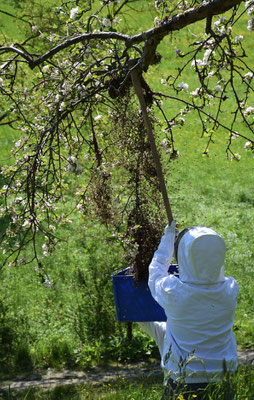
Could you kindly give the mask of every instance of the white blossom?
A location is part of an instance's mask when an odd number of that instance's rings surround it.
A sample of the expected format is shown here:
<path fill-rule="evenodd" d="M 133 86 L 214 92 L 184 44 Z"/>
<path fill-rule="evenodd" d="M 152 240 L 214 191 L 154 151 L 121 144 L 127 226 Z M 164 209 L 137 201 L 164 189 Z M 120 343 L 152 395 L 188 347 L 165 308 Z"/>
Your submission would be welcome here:
<path fill-rule="evenodd" d="M 0 80 L 0 86 L 3 86 L 4 81 L 1 77 Z"/>
<path fill-rule="evenodd" d="M 178 159 L 180 156 L 180 152 L 178 151 L 176 151 L 172 153 L 172 158 L 174 159 Z"/>
<path fill-rule="evenodd" d="M 254 5 L 254 0 L 249 0 L 245 2 L 245 8 L 247 8 L 252 5 Z"/>
<path fill-rule="evenodd" d="M 181 82 L 182 83 L 178 84 L 178 88 L 181 90 L 185 91 L 186 93 L 188 91 L 189 85 L 187 83 Z"/>
<path fill-rule="evenodd" d="M 251 80 L 253 77 L 253 73 L 251 72 L 249 72 L 244 75 L 244 80 Z"/>
<path fill-rule="evenodd" d="M 223 23 L 224 22 L 226 18 L 224 17 L 219 17 L 219 19 L 218 20 L 214 22 L 213 27 L 215 31 L 220 32 L 221 28 L 220 27 L 221 23 Z"/>
<path fill-rule="evenodd" d="M 111 22 L 110 19 L 104 17 L 102 20 L 102 24 L 107 27 L 110 27 L 111 26 Z"/>
<path fill-rule="evenodd" d="M 157 0 L 155 0 L 155 8 L 158 9 L 159 9 L 160 2 Z"/>
<path fill-rule="evenodd" d="M 15 147 L 18 148 L 21 146 L 22 142 L 23 141 L 19 140 L 15 143 Z"/>
<path fill-rule="evenodd" d="M 67 169 L 66 167 L 67 172 L 74 172 L 76 168 L 77 167 L 72 164 L 68 164 Z"/>
<path fill-rule="evenodd" d="M 68 162 L 75 163 L 77 162 L 77 160 L 76 156 L 72 155 L 70 155 L 67 159 Z"/>
<path fill-rule="evenodd" d="M 46 243 L 45 242 L 42 246 L 43 254 L 45 257 L 49 256 L 48 247 Z"/>
<path fill-rule="evenodd" d="M 74 7 L 76 8 L 72 8 L 70 11 L 70 19 L 75 19 L 78 14 L 79 10 L 79 7 Z"/>
<path fill-rule="evenodd" d="M 214 31 L 217 32 L 218 32 L 220 23 L 220 21 L 218 20 L 214 22 Z"/>
<path fill-rule="evenodd" d="M 168 146 L 168 140 L 165 138 L 164 138 L 161 143 L 162 147 L 167 148 Z"/>
<path fill-rule="evenodd" d="M 25 220 L 22 226 L 24 227 L 29 225 L 30 223 L 30 221 L 29 220 Z"/>
<path fill-rule="evenodd" d="M 101 119 L 102 117 L 102 115 L 96 115 L 98 116 L 94 117 L 94 121 L 97 121 Z"/>
<path fill-rule="evenodd" d="M 203 62 L 208 60 L 209 56 L 211 55 L 212 51 L 211 49 L 207 49 L 204 54 L 203 58 Z"/>
<path fill-rule="evenodd" d="M 243 40 L 243 36 L 241 35 L 237 36 L 235 38 L 235 43 L 239 43 Z"/>
<path fill-rule="evenodd" d="M 197 88 L 193 91 L 189 93 L 193 96 L 198 96 L 200 91 L 200 88 Z"/>
<path fill-rule="evenodd" d="M 214 74 L 214 71 L 210 71 L 207 75 L 207 78 L 211 78 Z"/>
<path fill-rule="evenodd" d="M 61 102 L 60 104 L 59 111 L 63 111 L 63 110 L 65 106 L 65 102 Z"/>
<path fill-rule="evenodd" d="M 48 279 L 47 278 L 44 282 L 44 285 L 49 288 L 54 284 Z"/>
<path fill-rule="evenodd" d="M 248 106 L 244 112 L 245 117 L 247 115 L 248 115 L 252 114 L 254 111 L 254 107 L 249 106 L 249 108 Z"/>
<path fill-rule="evenodd" d="M 217 92 L 221 92 L 219 93 L 223 92 L 223 90 L 221 86 L 222 85 L 216 85 L 214 88 L 214 90 Z"/>
<path fill-rule="evenodd" d="M 179 117 L 178 120 L 178 121 L 180 125 L 184 125 L 185 119 L 183 117 Z"/>
<path fill-rule="evenodd" d="M 188 7 L 189 4 L 188 1 L 179 1 L 177 4 L 177 5 L 179 9 L 183 9 L 187 7 Z"/>
<path fill-rule="evenodd" d="M 113 25 L 116 26 L 117 26 L 118 22 L 121 22 L 123 20 L 121 19 L 120 19 L 116 17 L 115 17 L 112 22 L 113 22 Z"/>
<path fill-rule="evenodd" d="M 203 61 L 200 59 L 195 59 L 193 60 L 191 65 L 194 67 L 204 66 Z"/>
<path fill-rule="evenodd" d="M 155 17 L 154 20 L 154 25 L 157 26 L 161 23 L 161 20 L 157 17 Z"/>
<path fill-rule="evenodd" d="M 226 19 L 226 17 L 219 17 L 219 19 L 218 20 L 214 22 L 214 31 L 219 34 L 221 35 L 226 34 L 230 34 L 232 29 L 230 26 L 227 30 L 227 32 L 224 25 L 222 25 Z"/>
<path fill-rule="evenodd" d="M 231 161 L 239 161 L 241 159 L 241 155 L 237 153 L 233 154 L 231 157 Z"/>
<path fill-rule="evenodd" d="M 245 143 L 244 148 L 247 149 L 252 147 L 252 142 L 249 141 Z"/>
<path fill-rule="evenodd" d="M 248 24 L 247 28 L 249 31 L 253 31 L 254 29 L 254 18 L 251 18 L 248 22 Z"/>

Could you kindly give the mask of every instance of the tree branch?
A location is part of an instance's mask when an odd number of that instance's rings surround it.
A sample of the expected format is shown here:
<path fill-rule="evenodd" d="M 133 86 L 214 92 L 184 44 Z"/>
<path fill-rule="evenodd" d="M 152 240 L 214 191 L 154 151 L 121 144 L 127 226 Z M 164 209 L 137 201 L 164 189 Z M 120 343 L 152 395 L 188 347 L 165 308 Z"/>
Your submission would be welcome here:
<path fill-rule="evenodd" d="M 142 65 L 144 70 L 148 68 L 148 66 L 156 62 L 157 59 L 155 54 L 157 46 L 163 38 L 171 32 L 181 29 L 189 25 L 212 16 L 221 14 L 227 11 L 236 5 L 240 4 L 244 0 L 205 0 L 200 6 L 192 8 L 182 13 L 175 15 L 170 18 L 164 20 L 160 26 L 150 29 L 140 34 L 131 36 L 114 32 L 107 32 L 85 33 L 71 38 L 56 46 L 44 54 L 35 59 L 27 53 L 21 51 L 15 47 L 0 47 L 0 51 L 5 52 L 12 51 L 17 53 L 28 61 L 30 68 L 33 69 L 61 51 L 75 44 L 96 39 L 97 40 L 116 40 L 125 42 L 127 48 L 140 43 L 145 42 L 145 44 L 142 59 Z"/>

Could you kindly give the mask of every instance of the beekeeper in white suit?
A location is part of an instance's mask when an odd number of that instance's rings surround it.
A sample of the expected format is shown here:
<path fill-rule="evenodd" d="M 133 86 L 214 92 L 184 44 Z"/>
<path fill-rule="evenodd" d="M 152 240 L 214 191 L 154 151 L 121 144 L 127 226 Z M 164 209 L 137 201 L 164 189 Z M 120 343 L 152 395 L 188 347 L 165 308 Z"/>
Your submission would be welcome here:
<path fill-rule="evenodd" d="M 164 308 L 167 318 L 167 322 L 152 322 L 140 323 L 143 329 L 155 339 L 160 351 L 162 367 L 171 387 L 175 388 L 177 383 L 181 378 L 190 386 L 196 388 L 204 388 L 207 383 L 220 380 L 226 367 L 230 372 L 237 369 L 237 349 L 235 337 L 232 331 L 238 291 L 238 285 L 233 278 L 224 276 L 225 244 L 221 236 L 211 229 L 204 227 L 192 227 L 181 232 L 175 244 L 175 220 L 166 229 L 163 237 L 149 267 L 149 288 L 154 299 Z M 174 251 L 174 245 L 179 268 L 179 278 L 168 274 L 168 270 Z"/>

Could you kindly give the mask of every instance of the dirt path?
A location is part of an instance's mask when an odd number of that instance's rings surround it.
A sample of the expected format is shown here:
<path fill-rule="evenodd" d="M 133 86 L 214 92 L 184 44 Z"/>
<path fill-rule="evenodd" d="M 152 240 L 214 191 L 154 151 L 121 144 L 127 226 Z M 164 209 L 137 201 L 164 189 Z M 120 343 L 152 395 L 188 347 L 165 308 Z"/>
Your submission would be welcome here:
<path fill-rule="evenodd" d="M 150 364 L 141 362 L 139 363 L 124 365 L 112 366 L 104 368 L 100 367 L 94 367 L 90 369 L 81 371 L 73 370 L 64 370 L 58 371 L 51 369 L 34 372 L 25 376 L 18 376 L 14 379 L 0 381 L 0 394 L 10 389 L 14 391 L 20 390 L 22 391 L 31 388 L 39 387 L 44 390 L 54 389 L 57 386 L 85 384 L 95 386 L 121 378 L 128 379 L 133 379 L 139 377 L 151 375 L 162 375 L 162 372 L 159 363 Z"/>
<path fill-rule="evenodd" d="M 50 369 L 40 372 L 40 371 L 24 376 L 19 376 L 14 379 L 0 381 L 0 394 L 9 390 L 9 388 L 14 391 L 21 390 L 25 390 L 34 387 L 39 387 L 42 389 L 47 390 L 52 389 L 57 386 L 81 384 L 93 385 L 97 385 L 117 379 L 120 377 L 126 379 L 134 379 L 138 377 L 156 375 L 162 375 L 162 372 L 159 363 L 152 364 L 144 363 L 136 363 L 138 364 L 122 365 L 106 368 L 95 367 L 88 370 L 82 371 L 67 370 L 57 371 Z M 239 351 L 238 356 L 239 364 L 244 365 L 254 365 L 254 348 L 253 350 Z"/>

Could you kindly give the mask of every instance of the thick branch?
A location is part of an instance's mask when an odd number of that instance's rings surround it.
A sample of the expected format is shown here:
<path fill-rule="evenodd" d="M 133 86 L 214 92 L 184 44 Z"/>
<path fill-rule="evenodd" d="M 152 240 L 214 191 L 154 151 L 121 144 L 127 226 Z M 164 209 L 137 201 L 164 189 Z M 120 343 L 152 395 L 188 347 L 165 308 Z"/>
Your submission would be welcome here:
<path fill-rule="evenodd" d="M 194 23 L 213 16 L 218 15 L 225 12 L 229 10 L 240 3 L 244 0 L 208 0 L 203 2 L 200 6 L 192 8 L 184 12 L 171 17 L 172 18 L 167 19 L 159 26 L 137 35 L 132 36 L 129 41 L 131 45 L 132 44 L 139 43 L 148 39 L 161 36 L 161 39 L 170 32 L 183 29 L 185 27 Z"/>
<path fill-rule="evenodd" d="M 0 47 L 0 52 L 2 53 L 13 52 L 22 57 L 27 61 L 28 61 L 29 65 L 33 62 L 32 57 L 25 52 L 19 49 L 13 45 L 12 46 L 6 47 Z M 1 69 L 2 67 L 2 66 L 0 67 Z"/>
<path fill-rule="evenodd" d="M 244 0 L 206 0 L 199 6 L 188 10 L 165 20 L 160 26 L 151 29 L 140 34 L 131 36 L 114 32 L 106 32 L 86 33 L 67 40 L 53 48 L 41 56 L 34 60 L 33 57 L 13 46 L 0 48 L 0 51 L 5 52 L 11 51 L 15 52 L 24 58 L 28 62 L 31 69 L 34 68 L 61 51 L 75 44 L 96 39 L 99 40 L 112 40 L 125 41 L 127 48 L 139 43 L 145 42 L 144 51 L 142 59 L 143 69 L 146 69 L 148 66 L 156 61 L 155 52 L 158 45 L 161 40 L 172 31 L 179 30 L 189 25 L 199 21 L 225 12 L 229 10 L 233 7 L 241 3 Z"/>
<path fill-rule="evenodd" d="M 167 35 L 171 32 L 175 31 L 180 30 L 187 26 L 204 19 L 211 19 L 212 16 L 221 14 L 229 10 L 233 7 L 241 3 L 244 0 L 206 0 L 199 7 L 195 7 L 188 10 L 182 13 L 176 15 L 166 20 L 159 26 L 137 35 L 133 36 L 129 41 L 129 45 L 146 41 L 143 58 L 143 69 L 146 69 L 149 65 L 154 63 L 156 58 L 155 53 L 157 47 L 161 40 Z M 153 55 L 151 55 L 151 48 L 153 51 Z"/>
<path fill-rule="evenodd" d="M 39 57 L 35 60 L 30 61 L 29 64 L 30 68 L 32 69 L 41 64 L 45 61 L 61 51 L 62 50 L 78 43 L 80 43 L 86 41 L 95 40 L 93 39 L 101 40 L 116 39 L 114 40 L 126 41 L 130 38 L 128 35 L 121 34 L 114 32 L 100 32 L 96 33 L 86 33 L 67 40 L 50 50 L 46 53 Z"/>

